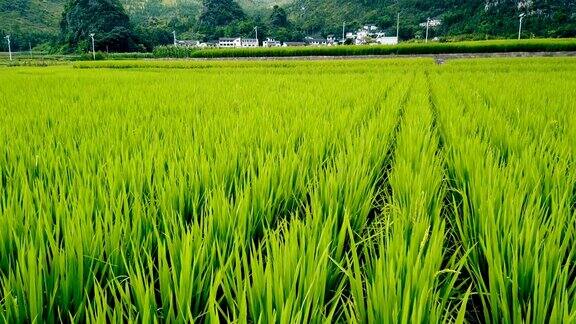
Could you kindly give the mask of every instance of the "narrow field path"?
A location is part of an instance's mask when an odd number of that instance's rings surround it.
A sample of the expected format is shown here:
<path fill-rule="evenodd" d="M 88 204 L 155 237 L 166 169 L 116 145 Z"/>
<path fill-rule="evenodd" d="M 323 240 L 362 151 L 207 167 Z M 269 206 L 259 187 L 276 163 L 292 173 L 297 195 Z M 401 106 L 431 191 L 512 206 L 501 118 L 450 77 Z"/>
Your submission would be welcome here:
<path fill-rule="evenodd" d="M 394 54 L 388 55 L 361 55 L 339 56 L 297 56 L 275 57 L 231 57 L 209 58 L 196 58 L 176 59 L 172 58 L 162 59 L 151 59 L 154 60 L 170 60 L 209 61 L 271 61 L 294 60 L 310 61 L 319 60 L 355 60 L 378 59 L 418 58 L 433 58 L 439 65 L 448 60 L 458 59 L 491 58 L 511 58 L 534 57 L 576 57 L 576 51 L 564 51 L 562 52 L 506 52 L 484 53 L 453 53 L 431 54 L 402 54 L 398 55 Z"/>

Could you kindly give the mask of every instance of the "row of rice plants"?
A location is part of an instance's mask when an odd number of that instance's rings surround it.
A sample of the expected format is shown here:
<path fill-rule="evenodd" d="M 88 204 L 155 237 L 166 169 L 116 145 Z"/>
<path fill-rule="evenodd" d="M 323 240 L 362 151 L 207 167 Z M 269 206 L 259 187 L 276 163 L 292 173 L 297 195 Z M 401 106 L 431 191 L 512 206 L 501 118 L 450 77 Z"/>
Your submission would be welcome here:
<path fill-rule="evenodd" d="M 364 246 L 360 254 L 352 253 L 350 260 L 350 280 L 352 299 L 347 306 L 349 310 L 347 320 L 351 322 L 368 323 L 417 323 L 462 322 L 466 305 L 465 296 L 463 303 L 456 284 L 459 271 L 463 264 L 458 253 L 453 253 L 447 248 L 445 223 L 441 214 L 445 191 L 442 166 L 443 154 L 439 146 L 439 138 L 433 126 L 433 115 L 430 108 L 424 75 L 420 73 L 412 86 L 397 140 L 393 165 L 388 181 L 391 190 L 388 194 L 387 203 L 375 221 L 369 234 L 359 242 Z"/>
<path fill-rule="evenodd" d="M 341 317 L 346 290 L 347 280 L 341 269 L 350 244 L 349 231 L 363 232 L 378 192 L 377 185 L 386 156 L 385 152 L 392 143 L 392 131 L 397 121 L 397 111 L 401 100 L 408 87 L 408 80 L 403 80 L 401 85 L 384 94 L 381 102 L 374 104 L 377 110 L 364 127 L 350 133 L 340 140 L 345 145 L 332 162 L 327 163 L 325 173 L 319 173 L 310 190 L 310 199 L 301 214 L 294 214 L 290 221 L 282 224 L 277 230 L 268 232 L 261 248 L 253 247 L 248 255 L 238 257 L 235 265 L 230 269 L 222 286 L 225 292 L 227 305 L 232 305 L 230 312 L 222 311 L 222 315 L 227 321 L 252 322 L 310 323 L 332 322 Z"/>
<path fill-rule="evenodd" d="M 373 146 L 387 147 L 365 132 L 366 124 L 380 124 L 382 106 L 396 97 L 399 87 L 392 85 L 393 76 L 382 75 L 376 78 L 356 73 L 335 81 L 331 75 L 273 75 L 264 67 L 252 74 L 231 74 L 225 71 L 191 74 L 186 71 L 140 72 L 136 75 L 118 71 L 76 71 L 62 68 L 40 71 L 32 69 L 23 70 L 36 76 L 30 79 L 16 70 L 3 75 L 2 120 L 1 137 L 13 139 L 2 142 L 1 199 L 1 254 L 2 318 L 14 323 L 30 320 L 55 321 L 146 321 L 159 320 L 182 321 L 232 316 L 235 305 L 224 292 L 236 287 L 223 283 L 233 264 L 251 262 L 266 249 L 277 228 L 283 228 L 282 219 L 304 216 L 311 187 L 335 164 L 347 169 L 348 159 L 359 155 L 359 148 L 370 152 Z M 351 199 L 363 199 L 364 210 L 370 207 L 371 198 L 350 186 Z M 371 159 L 362 170 L 369 170 L 374 179 L 379 173 Z M 339 153 L 352 148 L 359 138 L 372 146 L 360 146 L 352 153 Z M 17 95 L 24 84 L 33 84 L 26 96 Z M 355 173 L 359 181 L 368 181 L 363 172 Z M 120 86 L 131 91 L 125 92 L 110 91 Z M 358 202 L 351 202 L 349 209 L 356 212 Z M 256 300 L 246 304 L 255 312 Z M 371 190 L 371 182 L 366 182 L 366 190 Z"/>
<path fill-rule="evenodd" d="M 413 71 L 415 69 L 430 66 L 433 60 L 429 58 L 408 59 L 403 57 L 385 60 L 368 59 L 358 60 L 350 60 L 340 59 L 316 61 L 281 60 L 265 61 L 248 60 L 244 61 L 238 60 L 209 61 L 177 60 L 145 60 L 97 61 L 75 62 L 72 67 L 80 69 L 97 69 L 101 68 L 118 69 L 149 69 L 153 68 L 187 69 L 217 73 L 235 73 L 239 71 L 246 73 L 255 73 L 259 74 L 266 73 L 286 73 L 290 75 L 298 73 L 312 74 L 334 74 L 335 70 L 343 74 L 356 73 L 373 73 L 374 69 L 392 72 L 393 69 L 397 69 Z"/>
<path fill-rule="evenodd" d="M 499 72 L 476 74 L 474 82 L 467 81 L 472 74 L 442 73 L 432 79 L 442 132 L 448 147 L 450 147 L 446 165 L 454 186 L 454 226 L 458 239 L 469 253 L 466 268 L 475 285 L 475 303 L 469 310 L 469 319 L 487 322 L 571 322 L 576 316 L 574 301 L 575 284 L 572 277 L 574 252 L 574 226 L 573 191 L 575 180 L 574 157 L 562 132 L 553 135 L 538 123 L 527 122 L 520 115 L 545 114 L 546 105 L 536 105 L 537 99 L 520 100 L 522 93 L 527 92 L 547 99 L 548 105 L 559 105 L 565 114 L 570 108 L 565 98 L 556 95 L 554 82 L 548 88 L 539 83 L 529 83 L 531 76 L 505 74 L 498 80 Z M 551 72 L 546 77 L 558 83 L 562 74 L 555 75 Z M 495 98 L 503 98 L 497 105 Z M 456 122 L 452 116 L 460 116 Z M 529 78 L 523 81 L 519 76 Z"/>
<path fill-rule="evenodd" d="M 162 46 L 155 48 L 153 55 L 158 58 L 212 58 L 235 57 L 287 57 L 310 56 L 348 56 L 371 55 L 400 55 L 425 54 L 473 53 L 533 52 L 549 52 L 572 51 L 576 50 L 576 41 L 572 39 L 529 39 L 527 40 L 494 40 L 439 43 L 435 42 L 427 43 L 402 43 L 398 45 L 356 46 L 310 47 L 263 48 L 241 49 L 208 49 L 186 48 L 170 46 Z"/>

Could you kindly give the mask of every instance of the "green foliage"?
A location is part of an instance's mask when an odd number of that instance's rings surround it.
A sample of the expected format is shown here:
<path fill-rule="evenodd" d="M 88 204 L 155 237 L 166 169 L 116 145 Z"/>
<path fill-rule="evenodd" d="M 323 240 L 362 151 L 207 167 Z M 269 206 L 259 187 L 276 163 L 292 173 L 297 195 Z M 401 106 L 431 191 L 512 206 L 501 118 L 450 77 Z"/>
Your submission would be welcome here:
<path fill-rule="evenodd" d="M 245 15 L 241 7 L 233 0 L 203 0 L 203 7 L 202 12 L 199 18 L 199 25 L 204 28 L 212 28 L 226 26 L 245 17 Z"/>
<path fill-rule="evenodd" d="M 339 34 L 342 22 L 346 22 L 349 29 L 354 29 L 368 23 L 377 24 L 390 34 L 395 34 L 397 13 L 401 13 L 401 39 L 424 38 L 424 29 L 418 25 L 429 17 L 442 20 L 443 24 L 431 30 L 431 35 L 448 38 L 460 35 L 466 35 L 468 39 L 473 38 L 484 39 L 492 37 L 514 37 L 518 29 L 518 15 L 523 12 L 529 15 L 525 21 L 525 33 L 527 37 L 574 37 L 576 28 L 576 2 L 572 0 L 552 1 L 525 1 L 527 5 L 519 9 L 518 1 L 509 0 L 503 1 L 492 1 L 476 0 L 466 1 L 444 0 L 400 0 L 396 1 L 378 0 L 373 1 L 361 0 L 344 1 L 336 0 L 297 0 L 289 8 L 289 13 L 307 33 Z"/>
<path fill-rule="evenodd" d="M 69 0 L 62 15 L 62 20 L 60 24 L 61 36 L 63 40 L 70 50 L 84 52 L 91 48 L 91 44 L 89 34 L 95 33 L 95 46 L 97 50 L 105 51 L 109 50 L 114 51 L 133 51 L 140 49 L 132 29 L 129 19 L 122 6 L 118 0 Z"/>
<path fill-rule="evenodd" d="M 276 5 L 272 8 L 272 12 L 270 15 L 268 23 L 270 27 L 266 36 L 271 37 L 281 42 L 292 41 L 302 41 L 305 36 L 300 29 L 295 26 L 289 21 L 287 13 L 285 9 Z"/>
<path fill-rule="evenodd" d="M 251 30 L 255 26 L 260 26 L 262 39 L 272 37 L 282 41 L 296 41 L 308 36 L 340 35 L 343 22 L 348 31 L 353 31 L 365 24 L 374 23 L 391 35 L 396 34 L 396 16 L 401 13 L 400 40 L 422 39 L 425 33 L 424 28 L 418 25 L 429 17 L 442 20 L 442 25 L 431 29 L 429 35 L 445 40 L 481 40 L 499 38 L 517 38 L 518 16 L 521 12 L 527 14 L 523 29 L 525 38 L 576 37 L 576 0 L 551 0 L 523 1 L 527 5 L 518 6 L 518 1 L 506 0 L 495 1 L 475 0 L 467 1 L 445 0 L 353 0 L 349 1 L 335 0 L 284 0 L 280 1 L 262 0 L 217 1 L 213 0 L 120 0 L 135 28 L 127 28 L 122 22 L 119 26 L 126 29 L 116 31 L 105 41 L 111 41 L 126 36 L 125 30 L 131 31 L 132 36 L 137 35 L 136 45 L 140 43 L 150 52 L 155 46 L 171 44 L 172 31 L 176 30 L 181 39 L 196 39 L 211 40 L 226 36 L 255 37 Z M 0 35 L 13 34 L 15 50 L 24 50 L 44 44 L 51 44 L 53 52 L 63 51 L 59 42 L 59 25 L 64 7 L 65 0 L 0 0 Z M 88 45 L 77 41 L 82 49 Z M 0 50 L 5 49 L 5 44 L 0 43 Z"/>
<path fill-rule="evenodd" d="M 28 51 L 30 47 L 36 47 L 40 45 L 57 41 L 58 35 L 58 20 L 63 8 L 64 0 L 48 0 L 44 1 L 34 0 L 0 0 L 0 37 L 9 34 L 12 36 L 12 48 L 16 51 Z M 0 51 L 7 51 L 6 43 L 3 39 L 0 43 Z"/>
<path fill-rule="evenodd" d="M 189 58 L 199 49 L 174 46 L 159 46 L 154 48 L 153 52 L 153 56 L 157 58 Z"/>
<path fill-rule="evenodd" d="M 270 16 L 270 23 L 271 27 L 276 28 L 289 27 L 289 23 L 286 11 L 282 8 L 277 5 L 276 5 L 272 8 L 272 12 Z"/>

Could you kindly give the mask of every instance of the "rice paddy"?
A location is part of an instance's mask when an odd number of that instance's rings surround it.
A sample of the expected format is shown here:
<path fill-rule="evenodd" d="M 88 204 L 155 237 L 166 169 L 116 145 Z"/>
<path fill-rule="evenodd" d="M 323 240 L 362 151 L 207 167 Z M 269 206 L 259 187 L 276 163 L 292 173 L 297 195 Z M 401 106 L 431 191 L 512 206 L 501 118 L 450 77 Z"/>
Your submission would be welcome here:
<path fill-rule="evenodd" d="M 576 58 L 510 59 L 453 60 L 439 66 L 427 59 L 241 62 L 133 61 L 77 63 L 73 66 L 0 68 L 0 322 L 15 323 L 235 322 L 240 323 L 576 323 Z"/>

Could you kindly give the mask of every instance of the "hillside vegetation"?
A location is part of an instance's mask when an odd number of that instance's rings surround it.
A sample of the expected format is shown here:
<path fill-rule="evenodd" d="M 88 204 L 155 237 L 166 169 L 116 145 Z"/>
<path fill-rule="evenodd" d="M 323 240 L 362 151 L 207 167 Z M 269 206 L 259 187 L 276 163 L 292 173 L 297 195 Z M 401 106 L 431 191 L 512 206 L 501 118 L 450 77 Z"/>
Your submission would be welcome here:
<path fill-rule="evenodd" d="M 173 29 L 181 39 L 200 39 L 207 40 L 225 36 L 254 37 L 253 26 L 260 26 L 259 38 L 272 37 L 282 40 L 300 40 L 305 35 L 324 36 L 330 34 L 341 35 L 343 22 L 349 32 L 365 24 L 376 24 L 389 33 L 395 34 L 397 13 L 401 14 L 400 37 L 404 40 L 424 37 L 424 29 L 420 26 L 428 17 L 441 20 L 443 25 L 430 29 L 431 36 L 452 39 L 516 38 L 518 27 L 518 14 L 527 14 L 524 24 L 524 37 L 576 37 L 576 0 L 418 0 L 238 0 L 241 11 L 225 12 L 236 6 L 232 0 L 213 12 L 218 18 L 211 21 L 222 21 L 226 23 L 206 25 L 202 23 L 202 15 L 211 5 L 225 2 L 210 0 L 121 0 L 141 43 L 149 50 L 157 45 L 171 43 Z M 27 49 L 30 41 L 33 46 L 56 39 L 59 33 L 59 25 L 65 0 L 0 0 L 0 35 L 13 34 L 15 49 Z M 276 4 L 287 13 L 288 21 L 284 26 L 272 26 L 270 17 Z M 0 50 L 5 49 L 6 45 L 2 44 Z M 227 15 L 228 19 L 218 19 Z"/>
<path fill-rule="evenodd" d="M 13 42 L 15 48 L 19 48 L 28 49 L 30 42 L 35 46 L 41 43 L 54 40 L 57 37 L 59 29 L 59 20 L 64 7 L 65 0 L 0 0 L 0 36 L 8 34 L 14 35 Z M 6 45 L 3 39 L 0 47 L 0 51 L 5 49 Z"/>
<path fill-rule="evenodd" d="M 305 29 L 313 31 L 319 30 L 338 34 L 344 21 L 350 26 L 357 26 L 367 23 L 373 23 L 395 32 L 397 14 L 401 12 L 401 34 L 402 38 L 423 37 L 424 29 L 418 25 L 430 18 L 440 19 L 443 23 L 441 27 L 432 30 L 432 34 L 447 36 L 463 36 L 481 38 L 493 36 L 508 37 L 515 36 L 518 26 L 518 15 L 524 12 L 527 16 L 524 27 L 528 35 L 543 37 L 564 37 L 576 35 L 576 0 L 542 0 L 538 1 L 500 0 L 470 0 L 466 1 L 454 0 L 296 0 L 290 7 L 291 16 L 302 24 Z"/>

